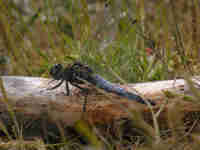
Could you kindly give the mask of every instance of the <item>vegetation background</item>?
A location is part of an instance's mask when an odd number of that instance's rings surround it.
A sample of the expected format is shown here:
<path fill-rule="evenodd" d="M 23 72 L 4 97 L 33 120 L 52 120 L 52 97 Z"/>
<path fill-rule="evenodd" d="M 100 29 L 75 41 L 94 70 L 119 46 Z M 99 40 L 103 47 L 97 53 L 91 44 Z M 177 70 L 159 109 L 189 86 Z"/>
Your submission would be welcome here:
<path fill-rule="evenodd" d="M 49 70 L 52 65 L 56 63 L 61 63 L 67 65 L 75 60 L 79 60 L 91 66 L 96 72 L 112 82 L 125 83 L 130 83 L 170 79 L 182 78 L 186 75 L 198 75 L 200 67 L 200 12 L 200 1 L 196 0 L 184 1 L 186 0 L 164 0 L 160 1 L 148 0 L 92 0 L 61 0 L 57 1 L 53 0 L 34 1 L 26 0 L 0 0 L 0 71 L 1 75 L 15 75 L 49 77 Z M 150 146 L 146 149 L 184 149 L 197 149 L 200 143 L 198 134 L 194 134 L 191 146 L 189 139 L 182 139 L 181 142 L 173 138 L 162 138 L 163 142 L 157 148 Z M 115 142 L 111 140 L 109 149 L 116 149 Z M 70 143 L 58 145 L 62 148 Z M 144 149 L 137 145 L 134 149 Z M 126 148 L 122 146 L 117 149 Z M 181 127 L 185 127 L 183 123 Z"/>

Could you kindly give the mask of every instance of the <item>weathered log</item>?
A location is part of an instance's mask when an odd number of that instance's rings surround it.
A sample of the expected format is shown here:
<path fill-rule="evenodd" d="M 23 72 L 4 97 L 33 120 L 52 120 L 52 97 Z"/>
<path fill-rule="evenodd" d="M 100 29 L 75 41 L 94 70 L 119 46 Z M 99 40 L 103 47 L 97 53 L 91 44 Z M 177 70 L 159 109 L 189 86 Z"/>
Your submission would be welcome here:
<path fill-rule="evenodd" d="M 0 109 L 2 113 L 7 112 L 8 108 L 8 103 L 14 111 L 23 115 L 23 117 L 34 118 L 39 118 L 42 116 L 46 115 L 49 121 L 61 122 L 67 125 L 70 125 L 81 118 L 83 115 L 82 109 L 84 101 L 85 96 L 76 88 L 70 87 L 72 93 L 69 97 L 64 94 L 65 90 L 64 85 L 54 90 L 50 91 L 46 89 L 49 87 L 48 82 L 52 80 L 48 79 L 31 77 L 7 76 L 2 76 L 3 84 L 6 91 L 8 101 L 9 102 L 5 102 L 5 98 L 1 92 L 0 95 Z M 87 105 L 87 111 L 84 113 L 89 121 L 103 123 L 119 119 L 124 117 L 128 117 L 127 108 L 132 109 L 136 109 L 142 111 L 148 111 L 150 112 L 147 106 L 142 104 L 128 100 L 112 94 L 103 93 L 105 92 L 100 93 L 94 89 L 87 97 L 88 104 Z M 186 83 L 183 79 L 179 79 L 175 81 L 174 80 L 162 81 L 143 83 L 123 85 L 123 87 L 131 91 L 136 91 L 145 97 L 154 100 L 157 104 L 157 109 L 163 102 L 166 97 L 163 91 L 169 90 L 174 92 L 183 93 L 188 93 L 189 89 Z M 187 105 L 187 107 L 183 107 L 184 111 L 199 110 L 199 106 L 193 105 L 192 103 L 183 101 L 183 105 Z M 198 84 L 198 79 L 194 81 Z"/>

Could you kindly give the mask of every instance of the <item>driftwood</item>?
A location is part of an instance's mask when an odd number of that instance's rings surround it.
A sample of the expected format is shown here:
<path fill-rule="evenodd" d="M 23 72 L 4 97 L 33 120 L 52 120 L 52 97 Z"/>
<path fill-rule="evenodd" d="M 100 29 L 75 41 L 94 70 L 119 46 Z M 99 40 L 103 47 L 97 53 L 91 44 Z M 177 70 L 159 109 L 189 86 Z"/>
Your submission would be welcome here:
<path fill-rule="evenodd" d="M 30 77 L 6 76 L 2 77 L 3 83 L 6 93 L 6 97 L 2 95 L 2 90 L 1 88 L 0 99 L 1 99 L 0 106 L 1 114 L 2 114 L 7 111 L 10 105 L 12 110 L 21 116 L 25 118 L 32 118 L 30 119 L 38 118 L 46 116 L 47 120 L 50 122 L 60 122 L 66 125 L 72 125 L 76 121 L 80 119 L 83 115 L 82 109 L 84 101 L 84 95 L 76 88 L 70 87 L 72 95 L 68 96 L 64 95 L 65 89 L 64 85 L 52 91 L 46 90 L 50 85 L 48 85 L 49 79 Z M 100 123 L 104 123 L 122 118 L 127 118 L 129 114 L 127 113 L 127 109 L 132 110 L 136 109 L 139 111 L 150 112 L 147 106 L 136 102 L 121 98 L 115 95 L 102 92 L 102 93 L 94 89 L 87 97 L 88 103 L 86 112 L 84 112 L 84 116 L 90 121 Z M 157 103 L 155 109 L 159 109 L 163 102 L 165 104 L 166 94 L 162 91 L 172 91 L 174 92 L 191 94 L 189 90 L 189 87 L 183 79 L 179 79 L 175 81 L 174 80 L 162 81 L 143 83 L 123 85 L 123 87 L 131 91 L 136 91 L 142 96 L 151 99 Z M 195 110 L 199 111 L 199 106 L 193 105 L 193 103 L 181 101 L 181 103 L 183 102 L 183 111 L 190 111 Z M 198 83 L 198 80 L 193 80 L 197 83 Z"/>

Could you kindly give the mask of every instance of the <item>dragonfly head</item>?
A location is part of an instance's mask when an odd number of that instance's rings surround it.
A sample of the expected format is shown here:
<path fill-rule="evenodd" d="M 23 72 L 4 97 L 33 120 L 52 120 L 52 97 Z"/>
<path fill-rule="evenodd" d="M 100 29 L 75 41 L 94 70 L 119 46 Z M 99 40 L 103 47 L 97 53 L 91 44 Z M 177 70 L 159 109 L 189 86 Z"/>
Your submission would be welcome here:
<path fill-rule="evenodd" d="M 55 64 L 50 70 L 50 75 L 56 80 L 60 80 L 62 77 L 63 70 L 63 66 L 60 64 Z"/>

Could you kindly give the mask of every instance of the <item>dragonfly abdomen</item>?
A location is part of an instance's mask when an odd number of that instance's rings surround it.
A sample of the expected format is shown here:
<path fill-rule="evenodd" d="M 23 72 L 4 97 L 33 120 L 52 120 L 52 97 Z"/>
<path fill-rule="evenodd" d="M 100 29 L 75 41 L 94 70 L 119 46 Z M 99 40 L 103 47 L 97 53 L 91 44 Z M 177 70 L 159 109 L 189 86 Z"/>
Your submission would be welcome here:
<path fill-rule="evenodd" d="M 111 83 L 100 76 L 98 75 L 93 75 L 93 79 L 92 79 L 91 83 L 97 86 L 97 87 L 102 89 L 108 92 L 111 92 L 123 97 L 126 97 L 127 99 L 136 101 L 143 104 L 146 104 L 143 98 L 138 95 L 135 94 L 127 91 L 124 89 Z M 150 103 L 154 105 L 155 103 L 154 104 L 151 100 Z"/>

